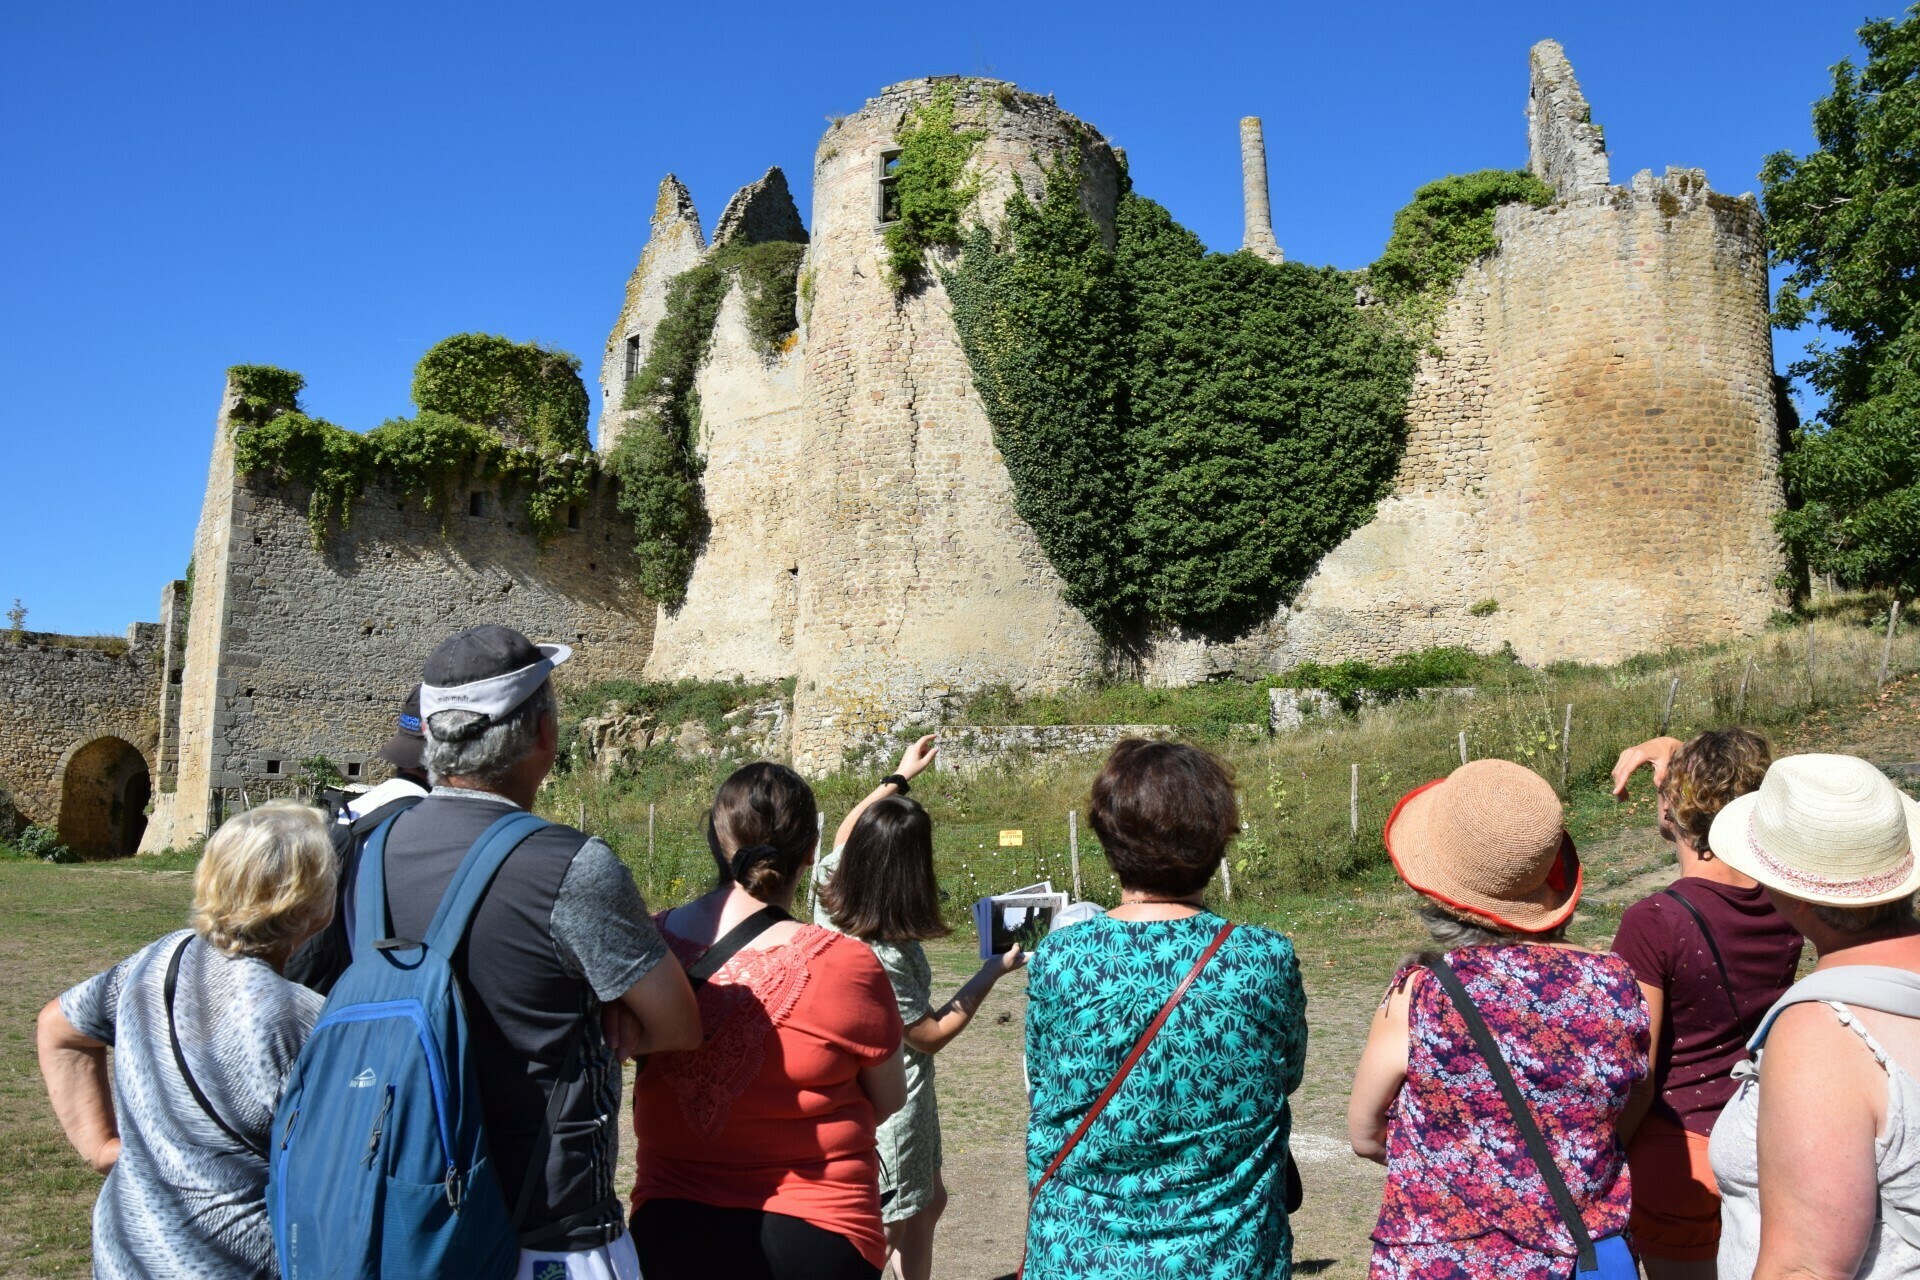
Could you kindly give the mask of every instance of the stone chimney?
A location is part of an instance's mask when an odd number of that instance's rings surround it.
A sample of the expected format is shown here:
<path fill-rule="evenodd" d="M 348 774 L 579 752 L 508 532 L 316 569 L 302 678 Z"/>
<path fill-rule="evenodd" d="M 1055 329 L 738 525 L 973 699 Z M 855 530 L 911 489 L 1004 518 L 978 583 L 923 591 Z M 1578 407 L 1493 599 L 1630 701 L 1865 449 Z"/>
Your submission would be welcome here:
<path fill-rule="evenodd" d="M 1275 239 L 1272 227 L 1266 159 L 1262 123 L 1258 117 L 1248 116 L 1240 121 L 1245 222 L 1245 231 L 1242 249 L 1276 264 L 1285 260 Z"/>

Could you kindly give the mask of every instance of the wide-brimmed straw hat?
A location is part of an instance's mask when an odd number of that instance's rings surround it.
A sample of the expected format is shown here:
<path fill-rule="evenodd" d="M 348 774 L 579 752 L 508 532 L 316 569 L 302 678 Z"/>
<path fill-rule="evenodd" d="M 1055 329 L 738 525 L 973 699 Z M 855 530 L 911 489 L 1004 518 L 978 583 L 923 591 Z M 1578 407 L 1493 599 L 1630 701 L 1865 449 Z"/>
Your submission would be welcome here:
<path fill-rule="evenodd" d="M 1514 932 L 1537 933 L 1553 930 L 1571 918 L 1581 890 L 1581 868 L 1571 840 L 1565 832 L 1560 802 L 1552 787 L 1535 772 L 1506 760 L 1484 759 L 1461 766 L 1446 778 L 1418 787 L 1400 800 L 1386 824 L 1383 840 L 1399 874 L 1411 888 L 1446 907 Z"/>
<path fill-rule="evenodd" d="M 1807 754 L 1782 757 L 1772 763 L 1758 790 L 1730 801 L 1714 818 L 1708 840 L 1714 856 L 1770 888 L 1808 902 L 1845 907 L 1869 906 L 1905 897 L 1920 890 L 1920 866 L 1914 854 L 1920 843 L 1920 807 L 1868 761 L 1845 755 Z"/>

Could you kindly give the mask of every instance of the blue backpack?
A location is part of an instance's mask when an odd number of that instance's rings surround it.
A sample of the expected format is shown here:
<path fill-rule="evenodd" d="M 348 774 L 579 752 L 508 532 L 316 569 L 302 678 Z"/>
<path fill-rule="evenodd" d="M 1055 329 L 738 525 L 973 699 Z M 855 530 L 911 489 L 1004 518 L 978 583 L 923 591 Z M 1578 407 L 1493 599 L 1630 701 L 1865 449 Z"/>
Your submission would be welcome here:
<path fill-rule="evenodd" d="M 383 851 L 393 818 L 372 833 L 362 855 L 356 886 L 356 936 L 352 963 L 334 987 L 279 1103 L 271 1131 L 268 1206 L 282 1273 L 287 1280 L 452 1278 L 486 1280 L 514 1275 L 519 1257 L 517 1225 L 526 1210 L 536 1166 L 530 1167 L 511 1218 L 488 1148 L 466 1013 L 450 961 L 496 873 L 517 846 L 548 823 L 523 811 L 492 823 L 468 852 L 455 872 L 422 942 L 382 937 L 388 918 Z"/>

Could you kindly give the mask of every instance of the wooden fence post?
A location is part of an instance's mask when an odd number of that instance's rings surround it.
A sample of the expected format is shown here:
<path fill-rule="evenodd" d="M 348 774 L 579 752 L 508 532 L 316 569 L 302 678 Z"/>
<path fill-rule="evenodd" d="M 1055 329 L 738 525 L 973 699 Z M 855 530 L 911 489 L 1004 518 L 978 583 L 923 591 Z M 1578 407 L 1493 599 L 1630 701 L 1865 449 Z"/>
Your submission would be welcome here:
<path fill-rule="evenodd" d="M 1666 698 L 1658 736 L 1667 736 L 1671 720 L 1672 710 L 1681 678 L 1676 675 L 1671 681 Z"/>
<path fill-rule="evenodd" d="M 1573 703 L 1566 704 L 1561 743 L 1561 789 L 1564 794 L 1568 784 L 1570 761 L 1570 738 Z"/>
<path fill-rule="evenodd" d="M 1468 755 L 1467 732 L 1463 729 L 1459 732 L 1458 739 L 1460 762 L 1463 766 L 1469 762 Z"/>
<path fill-rule="evenodd" d="M 1351 767 L 1350 802 L 1350 832 L 1353 839 L 1357 840 L 1359 823 L 1358 814 L 1359 782 L 1360 765 L 1354 762 Z"/>
<path fill-rule="evenodd" d="M 1077 830 L 1077 811 L 1069 810 L 1069 842 L 1074 901 L 1084 900 Z"/>
<path fill-rule="evenodd" d="M 656 869 L 655 858 L 655 804 L 649 803 L 648 810 L 647 833 L 647 875 L 650 886 Z"/>
<path fill-rule="evenodd" d="M 1747 697 L 1750 681 L 1757 664 L 1754 656 L 1749 654 L 1743 673 L 1736 700 L 1733 719 L 1737 722 L 1743 718 L 1745 704 Z"/>
<path fill-rule="evenodd" d="M 1809 685 L 1809 706 L 1816 701 L 1816 667 L 1815 628 L 1813 623 L 1809 622 L 1807 628 L 1807 674 Z"/>
<path fill-rule="evenodd" d="M 1233 899 L 1233 890 L 1230 867 L 1230 858 L 1223 856 L 1220 865 L 1220 872 L 1226 901 L 1230 903 Z"/>
<path fill-rule="evenodd" d="M 1898 619 L 1902 606 L 1897 597 L 1890 606 L 1888 623 L 1876 685 L 1877 693 L 1883 688 L 1888 676 L 1892 644 Z"/>

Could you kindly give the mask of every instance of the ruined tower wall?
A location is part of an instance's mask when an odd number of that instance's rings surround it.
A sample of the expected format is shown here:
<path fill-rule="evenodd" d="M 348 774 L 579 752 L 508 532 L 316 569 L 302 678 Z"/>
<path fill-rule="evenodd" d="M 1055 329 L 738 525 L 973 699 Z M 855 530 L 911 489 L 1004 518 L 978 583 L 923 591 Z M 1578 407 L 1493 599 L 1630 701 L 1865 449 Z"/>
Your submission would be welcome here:
<path fill-rule="evenodd" d="M 701 487 L 712 530 L 691 574 L 685 601 L 675 610 L 660 609 L 647 676 L 652 679 L 703 678 L 777 680 L 795 673 L 795 625 L 801 553 L 803 418 L 797 338 L 784 351 L 768 356 L 747 328 L 744 292 L 736 281 L 720 307 L 709 356 L 697 377 L 701 412 L 697 450 L 704 464 Z"/>
<path fill-rule="evenodd" d="M 674 277 L 698 263 L 707 246 L 691 196 L 678 178 L 669 173 L 660 183 L 646 247 L 627 284 L 622 310 L 608 338 L 601 370 L 602 410 L 597 443 L 600 453 L 612 451 L 630 416 L 622 407 L 629 372 L 636 373 L 648 356 L 654 331 L 665 316 L 667 291 Z"/>
<path fill-rule="evenodd" d="M 1062 582 L 1013 508 L 1012 488 L 937 279 L 924 280 L 897 297 L 886 279 L 876 180 L 910 105 L 930 99 L 938 82 L 914 81 L 892 87 L 829 129 L 816 155 L 810 265 L 814 301 L 805 346 L 803 397 L 807 422 L 796 650 L 795 763 L 808 771 L 835 768 L 846 749 L 909 725 L 938 721 L 944 697 L 999 682 L 1021 689 L 1055 687 L 1094 675 L 1101 667 L 1102 649 L 1088 622 L 1064 601 Z M 1083 157 L 1088 175 L 1082 194 L 1093 214 L 1110 227 L 1118 188 L 1118 165 L 1098 135 L 1045 100 L 982 81 L 952 80 L 960 125 L 986 131 L 970 165 L 981 178 L 979 215 L 991 222 L 1001 215 L 1017 174 L 1036 192 L 1044 179 L 1040 164 L 1063 152 Z"/>
<path fill-rule="evenodd" d="M 487 622 L 515 626 L 534 638 L 573 644 L 577 656 L 558 673 L 562 683 L 640 676 L 651 646 L 654 606 L 641 595 L 633 573 L 630 526 L 615 511 L 612 482 L 602 478 L 575 514 L 579 528 L 563 528 L 542 546 L 526 528 L 518 495 L 481 487 L 479 516 L 468 513 L 472 492 L 460 491 L 445 514 L 377 480 L 364 491 L 345 530 L 333 530 L 319 550 L 311 543 L 306 486 L 231 474 L 231 444 L 223 440 L 215 454 L 228 460 L 228 473 L 209 488 L 229 501 L 203 519 L 204 559 L 198 559 L 181 721 L 182 767 L 172 822 L 175 840 L 206 830 L 240 802 L 305 790 L 299 761 L 325 755 L 353 781 L 374 780 L 386 771 L 373 754 L 391 732 L 398 707 L 432 648 L 456 630 Z"/>
<path fill-rule="evenodd" d="M 0 782 L 29 821 L 55 829 L 75 827 L 75 814 L 62 812 L 63 786 L 71 760 L 88 745 L 107 738 L 123 740 L 154 772 L 158 734 L 156 696 L 162 669 L 162 628 L 149 622 L 130 626 L 124 653 L 73 645 L 72 638 L 24 632 L 17 643 L 0 630 Z"/>
<path fill-rule="evenodd" d="M 1511 205 L 1498 213 L 1501 252 L 1489 263 L 1488 344 L 1493 360 L 1487 526 L 1503 634 L 1528 663 L 1567 659 L 1606 663 L 1643 651 L 1757 632 L 1775 607 L 1773 581 L 1783 564 L 1770 521 L 1781 502 L 1763 230 L 1755 202 L 1710 193 L 1699 171 L 1670 170 L 1663 181 L 1641 173 L 1630 187 L 1543 210 Z"/>

